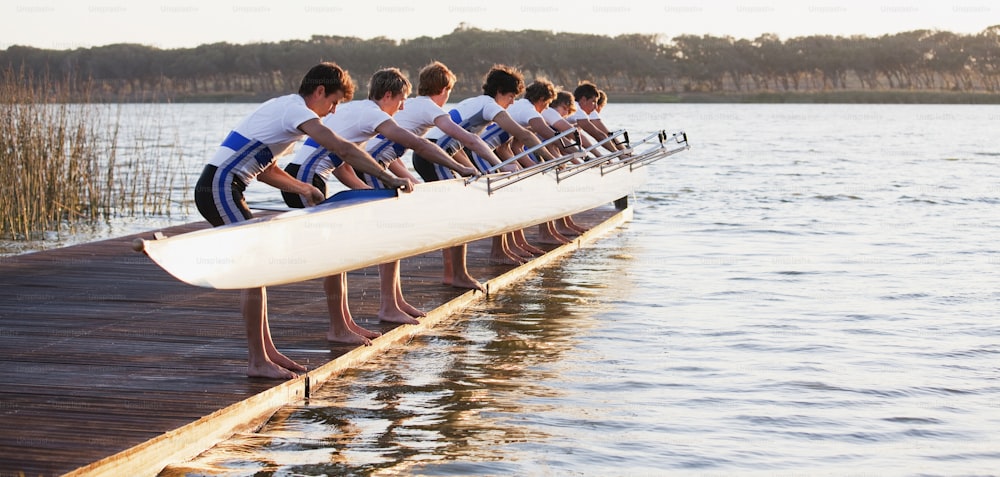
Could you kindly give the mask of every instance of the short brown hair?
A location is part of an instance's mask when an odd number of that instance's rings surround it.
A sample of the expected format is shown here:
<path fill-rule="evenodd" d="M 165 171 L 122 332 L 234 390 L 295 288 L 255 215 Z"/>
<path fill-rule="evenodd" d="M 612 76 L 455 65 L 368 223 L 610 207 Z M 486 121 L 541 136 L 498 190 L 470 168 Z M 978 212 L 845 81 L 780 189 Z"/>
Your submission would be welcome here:
<path fill-rule="evenodd" d="M 384 68 L 374 73 L 371 78 L 369 84 L 368 100 L 378 100 L 385 96 L 386 92 L 395 95 L 400 94 L 409 95 L 411 89 L 411 85 L 409 81 L 398 68 Z"/>
<path fill-rule="evenodd" d="M 456 75 L 445 65 L 438 61 L 434 61 L 421 69 L 419 73 L 419 81 L 417 94 L 421 96 L 431 96 L 436 95 L 447 89 L 452 89 L 457 81 Z"/>
<path fill-rule="evenodd" d="M 543 101 L 547 104 L 551 102 L 556 96 L 556 90 L 553 84 L 547 80 L 542 78 L 536 80 L 526 88 L 524 97 L 533 104 L 539 101 Z"/>
<path fill-rule="evenodd" d="M 343 91 L 344 99 L 348 101 L 352 99 L 355 90 L 355 86 L 348 72 L 333 62 L 322 62 L 311 68 L 302 79 L 298 93 L 303 96 L 307 96 L 311 94 L 320 86 L 324 87 L 326 95 L 328 96 L 339 91 Z"/>

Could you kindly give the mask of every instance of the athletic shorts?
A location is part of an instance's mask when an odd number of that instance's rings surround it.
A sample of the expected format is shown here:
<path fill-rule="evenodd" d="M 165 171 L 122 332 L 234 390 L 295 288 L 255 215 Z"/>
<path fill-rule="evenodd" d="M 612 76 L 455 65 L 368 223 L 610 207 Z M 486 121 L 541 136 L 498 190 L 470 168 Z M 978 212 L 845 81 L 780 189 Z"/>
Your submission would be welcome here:
<path fill-rule="evenodd" d="M 252 214 L 247 205 L 243 193 L 247 186 L 233 174 L 222 180 L 217 166 L 211 165 L 206 165 L 195 187 L 195 200 L 198 211 L 212 226 L 220 226 L 225 224 L 241 222 L 253 218 Z"/>

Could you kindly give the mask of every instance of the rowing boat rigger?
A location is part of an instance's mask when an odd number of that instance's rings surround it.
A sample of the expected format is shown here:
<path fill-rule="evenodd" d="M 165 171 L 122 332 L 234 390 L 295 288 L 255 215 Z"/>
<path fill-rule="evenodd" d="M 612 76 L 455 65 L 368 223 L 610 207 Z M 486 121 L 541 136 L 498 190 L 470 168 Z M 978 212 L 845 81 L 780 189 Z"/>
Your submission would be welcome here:
<path fill-rule="evenodd" d="M 505 233 L 601 206 L 628 195 L 645 182 L 644 166 L 689 148 L 685 132 L 671 134 L 661 131 L 628 146 L 628 150 L 577 163 L 580 152 L 511 173 L 487 175 L 470 180 L 459 179 L 417 184 L 412 193 L 358 190 L 341 192 L 319 205 L 244 222 L 158 239 L 137 241 L 135 247 L 176 278 L 192 285 L 221 289 L 239 289 L 278 285 L 333 275 Z M 254 246 L 266 242 L 270 247 Z"/>

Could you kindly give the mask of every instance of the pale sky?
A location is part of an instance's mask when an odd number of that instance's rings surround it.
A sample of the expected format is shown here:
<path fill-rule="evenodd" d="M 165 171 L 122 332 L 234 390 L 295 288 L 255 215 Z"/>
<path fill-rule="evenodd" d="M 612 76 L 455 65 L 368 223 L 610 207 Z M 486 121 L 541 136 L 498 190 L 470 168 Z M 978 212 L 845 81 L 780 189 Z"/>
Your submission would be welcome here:
<path fill-rule="evenodd" d="M 559 2 L 504 0 L 495 3 L 481 0 L 376 0 L 362 1 L 299 0 L 0 0 L 0 50 L 16 44 L 55 49 L 68 49 L 119 43 L 138 43 L 163 48 L 191 47 L 210 42 L 247 43 L 307 39 L 313 34 L 406 39 L 422 36 L 438 37 L 453 31 L 461 22 L 485 30 L 515 30 L 530 29 L 560 32 L 582 32 L 613 36 L 625 33 L 664 34 L 668 38 L 682 34 L 710 35 L 752 39 L 763 33 L 777 33 L 781 39 L 815 34 L 876 36 L 918 29 L 934 29 L 972 35 L 1000 22 L 1000 5 L 994 0 L 653 0 L 654 6 L 643 0 L 574 0 Z"/>

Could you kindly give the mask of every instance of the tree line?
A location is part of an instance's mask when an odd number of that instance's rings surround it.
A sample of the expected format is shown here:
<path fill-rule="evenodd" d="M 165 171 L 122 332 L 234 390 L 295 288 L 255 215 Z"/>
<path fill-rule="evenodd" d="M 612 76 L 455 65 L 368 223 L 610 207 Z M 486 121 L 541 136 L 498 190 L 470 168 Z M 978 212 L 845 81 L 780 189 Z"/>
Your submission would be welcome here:
<path fill-rule="evenodd" d="M 934 30 L 917 30 L 875 37 L 815 35 L 785 39 L 767 33 L 753 39 L 737 39 L 729 36 L 629 34 L 612 37 L 597 35 L 530 30 L 520 31 L 486 31 L 461 25 L 449 35 L 395 41 L 384 37 L 365 40 L 354 37 L 314 36 L 310 39 L 240 45 L 225 43 L 206 44 L 193 48 L 163 49 L 137 44 L 119 44 L 69 50 L 50 50 L 14 45 L 0 52 L 0 67 L 69 88 L 75 96 L 98 101 L 258 100 L 296 90 L 303 73 L 318 61 L 334 61 L 350 71 L 363 96 L 368 77 L 379 68 L 397 66 L 415 80 L 418 69 L 432 60 L 441 60 L 459 76 L 455 97 L 479 94 L 483 75 L 495 62 L 518 66 L 528 80 L 542 76 L 569 90 L 586 78 L 612 94 L 759 93 L 801 93 L 839 91 L 918 91 L 980 93 L 1000 93 L 1000 24 L 970 35 Z"/>

